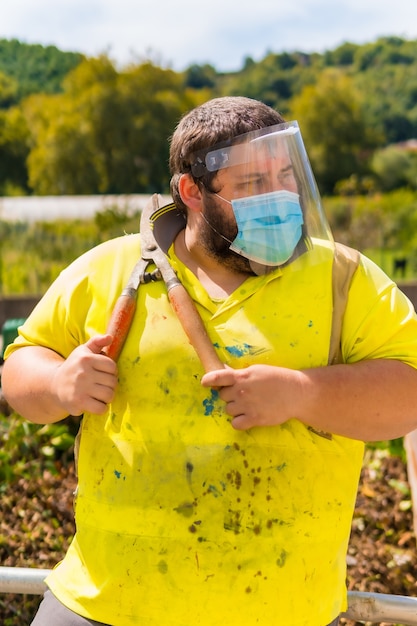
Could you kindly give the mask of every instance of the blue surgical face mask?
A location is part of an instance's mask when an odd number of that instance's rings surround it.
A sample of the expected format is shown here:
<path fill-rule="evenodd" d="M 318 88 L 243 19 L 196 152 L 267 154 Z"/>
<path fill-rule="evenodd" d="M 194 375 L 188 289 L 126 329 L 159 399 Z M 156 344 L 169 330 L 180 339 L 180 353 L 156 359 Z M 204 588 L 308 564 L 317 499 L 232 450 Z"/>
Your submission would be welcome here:
<path fill-rule="evenodd" d="M 231 204 L 234 212 L 238 230 L 237 236 L 230 245 L 230 249 L 247 258 L 261 264 L 272 266 L 280 266 L 290 259 L 302 235 L 303 215 L 299 200 L 299 194 L 284 190 L 231 200 Z"/>

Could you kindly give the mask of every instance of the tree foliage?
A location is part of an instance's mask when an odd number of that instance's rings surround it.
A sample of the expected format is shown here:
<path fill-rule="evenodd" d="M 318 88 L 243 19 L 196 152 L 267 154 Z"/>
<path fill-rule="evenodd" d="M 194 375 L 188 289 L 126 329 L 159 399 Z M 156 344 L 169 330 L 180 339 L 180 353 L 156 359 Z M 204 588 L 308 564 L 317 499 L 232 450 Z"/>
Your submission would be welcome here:
<path fill-rule="evenodd" d="M 17 94 L 18 86 L 17 81 L 0 71 L 0 109 L 6 109 L 11 106 L 16 102 L 17 98 Z"/>
<path fill-rule="evenodd" d="M 0 38 L 0 72 L 14 80 L 18 86 L 13 103 L 14 105 L 22 98 L 32 93 L 55 93 L 61 90 L 61 84 L 66 75 L 85 58 L 82 54 L 74 52 L 63 52 L 54 46 L 30 45 L 21 42 L 16 39 L 9 40 Z"/>
<path fill-rule="evenodd" d="M 382 191 L 391 191 L 400 187 L 408 187 L 412 189 L 417 189 L 417 149 L 406 149 L 406 147 L 388 146 L 376 151 L 373 156 L 372 163 L 372 168 L 379 180 L 379 186 Z"/>
<path fill-rule="evenodd" d="M 25 194 L 29 191 L 27 170 L 26 165 L 26 160 L 29 153 L 29 131 L 26 119 L 21 110 L 17 106 L 6 110 L 0 110 L 0 194 L 9 195 Z"/>
<path fill-rule="evenodd" d="M 167 163 L 168 159 L 168 138 L 181 114 L 199 101 L 191 91 L 181 90 L 181 77 L 171 70 L 164 70 L 148 62 L 119 73 L 107 57 L 85 60 L 70 73 L 64 83 L 64 93 L 52 96 L 32 96 L 24 102 L 24 108 L 32 130 L 32 147 L 28 160 L 29 180 L 31 188 L 39 195 L 50 194 L 135 193 L 167 190 L 169 182 Z"/>
<path fill-rule="evenodd" d="M 340 189 L 351 193 L 386 187 L 379 170 L 388 157 L 384 154 L 372 156 L 374 152 L 417 137 L 417 42 L 395 37 L 385 37 L 363 45 L 347 42 L 323 54 L 298 52 L 269 53 L 258 63 L 247 56 L 240 71 L 219 74 L 212 65 L 192 65 L 182 73 L 161 67 L 156 62 L 144 61 L 118 70 L 106 55 L 88 59 L 79 54 L 62 52 L 52 46 L 27 45 L 15 40 L 0 40 L 0 193 L 72 194 L 145 192 L 168 189 L 168 140 L 182 114 L 199 103 L 219 95 L 244 95 L 263 101 L 280 111 L 287 119 L 297 117 L 322 191 L 328 194 Z M 411 173 L 404 178 L 397 177 L 398 184 L 410 184 Z M 412 163 L 407 171 L 414 172 Z"/>
<path fill-rule="evenodd" d="M 411 189 L 401 188 L 386 193 L 351 197 L 335 196 L 325 198 L 325 208 L 336 240 L 351 246 L 372 255 L 376 255 L 375 260 L 388 274 L 392 274 L 392 267 L 383 262 L 388 253 L 406 256 L 411 259 L 415 259 L 417 251 L 417 193 Z M 414 274 L 417 270 L 417 266 L 413 261 L 411 270 Z"/>
<path fill-rule="evenodd" d="M 326 69 L 320 76 L 316 84 L 307 86 L 291 101 L 291 116 L 300 122 L 303 135 L 316 177 L 322 192 L 332 193 L 338 181 L 348 178 L 355 173 L 367 173 L 367 158 L 377 143 L 377 136 L 368 125 L 364 106 L 351 78 L 338 69 Z"/>

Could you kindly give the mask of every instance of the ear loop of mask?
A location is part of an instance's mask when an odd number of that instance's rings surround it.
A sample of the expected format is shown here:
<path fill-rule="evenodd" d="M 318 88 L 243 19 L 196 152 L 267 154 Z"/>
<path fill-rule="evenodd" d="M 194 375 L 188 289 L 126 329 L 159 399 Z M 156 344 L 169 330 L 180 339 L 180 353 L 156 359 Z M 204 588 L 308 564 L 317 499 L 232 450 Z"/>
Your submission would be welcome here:
<path fill-rule="evenodd" d="M 203 219 L 213 232 L 223 239 L 225 241 L 231 246 L 233 242 L 224 235 L 217 230 L 208 220 L 203 212 L 201 212 L 201 215 Z M 203 184 L 204 190 L 205 188 L 206 193 L 217 196 L 218 197 L 225 202 L 226 202 L 231 205 L 231 202 L 219 195 L 218 193 L 211 191 Z"/>
<path fill-rule="evenodd" d="M 219 236 L 224 240 L 230 245 L 234 243 L 221 233 L 209 222 L 204 214 L 205 213 L 201 213 L 201 216 L 203 219 L 213 232 Z"/>

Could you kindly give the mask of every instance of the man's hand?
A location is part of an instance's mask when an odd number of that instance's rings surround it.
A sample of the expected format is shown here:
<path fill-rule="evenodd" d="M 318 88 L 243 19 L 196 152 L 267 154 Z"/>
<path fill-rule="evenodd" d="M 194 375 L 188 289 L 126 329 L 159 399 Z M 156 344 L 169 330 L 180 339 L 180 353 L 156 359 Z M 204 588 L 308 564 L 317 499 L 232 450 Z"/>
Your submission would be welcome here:
<path fill-rule="evenodd" d="M 291 418 L 296 417 L 296 410 L 297 401 L 302 393 L 302 377 L 299 371 L 267 365 L 254 365 L 246 368 L 237 370 L 229 368 L 213 371 L 204 375 L 201 382 L 203 386 L 208 387 L 219 388 L 219 396 L 226 404 L 227 413 L 232 417 L 232 426 L 238 430 L 244 430 L 257 426 L 268 426 L 281 424 Z"/>
<path fill-rule="evenodd" d="M 77 347 L 66 360 L 59 365 L 51 381 L 51 389 L 61 405 L 70 415 L 79 415 L 87 411 L 99 415 L 104 413 L 108 404 L 113 399 L 117 382 L 117 365 L 112 359 L 102 353 L 103 348 L 111 343 L 112 339 L 110 334 L 94 336 L 86 343 Z"/>
<path fill-rule="evenodd" d="M 207 373 L 202 379 L 203 386 L 218 388 L 221 399 L 225 401 L 227 412 L 233 417 L 232 426 L 240 431 L 256 426 L 279 425 L 293 417 L 315 429 L 364 441 L 377 441 L 396 438 L 417 428 L 416 408 L 417 404 L 417 370 L 405 363 L 392 359 L 374 359 L 355 363 L 312 368 L 298 371 L 275 366 L 255 365 L 243 369 L 235 370 L 228 368 Z"/>

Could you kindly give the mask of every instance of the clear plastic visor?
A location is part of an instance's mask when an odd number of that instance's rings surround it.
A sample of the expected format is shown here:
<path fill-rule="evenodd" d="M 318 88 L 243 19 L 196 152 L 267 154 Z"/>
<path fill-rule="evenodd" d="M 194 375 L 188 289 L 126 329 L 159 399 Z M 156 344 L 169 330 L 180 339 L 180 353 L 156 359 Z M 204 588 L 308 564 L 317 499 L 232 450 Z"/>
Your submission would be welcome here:
<path fill-rule="evenodd" d="M 333 242 L 331 232 L 323 211 L 320 196 L 304 145 L 297 121 L 292 121 L 255 131 L 233 138 L 229 145 L 219 144 L 208 151 L 195 155 L 191 170 L 197 178 L 208 172 L 217 172 L 215 185 L 220 187 L 219 194 L 230 202 L 235 199 L 268 194 L 275 191 L 285 190 L 299 195 L 304 219 L 304 237 L 309 239 L 310 246 L 317 238 Z"/>

